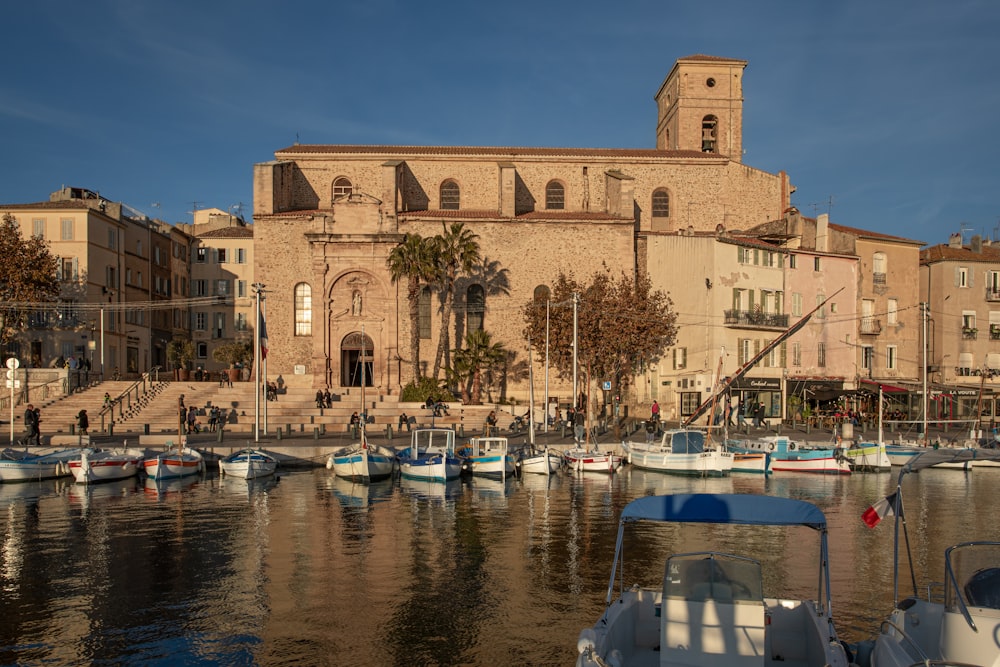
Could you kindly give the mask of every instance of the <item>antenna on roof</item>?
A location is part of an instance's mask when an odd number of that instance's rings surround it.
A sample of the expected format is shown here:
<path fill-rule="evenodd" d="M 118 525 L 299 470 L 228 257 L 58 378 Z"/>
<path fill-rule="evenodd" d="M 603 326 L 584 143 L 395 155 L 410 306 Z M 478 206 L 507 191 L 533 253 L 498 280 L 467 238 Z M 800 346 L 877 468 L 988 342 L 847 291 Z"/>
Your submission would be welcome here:
<path fill-rule="evenodd" d="M 960 222 L 960 233 L 962 236 L 962 242 L 964 246 L 965 242 L 966 233 L 972 231 L 972 227 L 965 222 Z"/>
<path fill-rule="evenodd" d="M 830 195 L 825 205 L 827 206 L 827 214 L 832 216 L 832 208 L 834 204 L 834 196 Z M 820 208 L 824 205 L 824 202 L 817 203 L 812 203 L 808 205 L 812 208 L 815 216 Z"/>

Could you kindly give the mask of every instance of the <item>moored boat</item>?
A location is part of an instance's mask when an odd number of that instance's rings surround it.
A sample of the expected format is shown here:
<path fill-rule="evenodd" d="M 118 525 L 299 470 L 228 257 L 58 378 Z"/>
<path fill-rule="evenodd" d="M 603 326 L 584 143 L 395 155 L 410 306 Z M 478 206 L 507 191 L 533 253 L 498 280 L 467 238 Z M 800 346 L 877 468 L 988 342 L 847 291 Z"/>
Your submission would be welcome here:
<path fill-rule="evenodd" d="M 55 451 L 43 454 L 31 454 L 26 451 L 16 450 L 7 448 L 0 452 L 0 482 L 36 481 L 61 477 L 70 475 L 69 461 L 80 456 L 83 450 L 79 448 Z"/>
<path fill-rule="evenodd" d="M 188 447 L 172 448 L 155 456 L 146 458 L 143 462 L 143 467 L 149 478 L 158 479 L 179 478 L 197 474 L 204 470 L 204 460 L 200 452 Z"/>
<path fill-rule="evenodd" d="M 364 424 L 360 430 L 360 440 L 356 443 L 333 452 L 327 459 L 327 468 L 332 470 L 337 477 L 363 483 L 388 479 L 393 473 L 396 463 L 396 452 L 392 449 L 374 444 L 367 439 Z"/>
<path fill-rule="evenodd" d="M 771 455 L 766 452 L 739 452 L 733 451 L 733 458 L 732 473 L 771 474 Z"/>
<path fill-rule="evenodd" d="M 411 436 L 411 445 L 398 454 L 401 475 L 411 479 L 441 482 L 460 478 L 463 464 L 455 451 L 455 433 L 452 429 L 429 428 L 414 430 Z"/>
<path fill-rule="evenodd" d="M 883 472 L 891 470 L 891 463 L 884 443 L 877 443 L 864 442 L 851 445 L 843 450 L 843 454 L 848 460 L 852 471 Z"/>
<path fill-rule="evenodd" d="M 532 448 L 521 452 L 519 461 L 520 469 L 522 474 L 535 474 L 550 475 L 556 473 L 563 464 L 563 460 L 562 456 L 546 447 L 540 450 Z"/>
<path fill-rule="evenodd" d="M 596 449 L 587 449 L 582 446 L 564 451 L 563 457 L 569 469 L 579 472 L 595 472 L 613 474 L 621 467 L 623 460 L 622 456 L 609 452 L 602 452 Z"/>
<path fill-rule="evenodd" d="M 733 451 L 767 453 L 771 454 L 771 469 L 775 472 L 799 472 L 825 474 L 850 474 L 851 470 L 848 460 L 844 457 L 840 448 L 822 448 L 806 447 L 784 436 L 768 436 L 731 443 L 729 448 Z"/>
<path fill-rule="evenodd" d="M 667 429 L 659 442 L 624 442 L 628 462 L 635 467 L 667 473 L 700 476 L 719 476 L 728 475 L 732 470 L 734 457 L 733 453 L 721 447 L 712 448 L 706 444 L 706 434 L 702 431 L 691 429 Z"/>
<path fill-rule="evenodd" d="M 99 450 L 85 449 L 79 457 L 68 462 L 70 471 L 76 482 L 82 484 L 125 479 L 137 475 L 142 468 L 146 451 L 126 446 L 120 449 Z"/>
<path fill-rule="evenodd" d="M 278 462 L 276 458 L 263 450 L 251 448 L 245 448 L 232 453 L 219 461 L 220 475 L 243 479 L 255 479 L 274 475 Z"/>
<path fill-rule="evenodd" d="M 472 475 L 503 480 L 516 474 L 515 456 L 509 450 L 508 439 L 504 437 L 479 437 L 470 439 L 460 452 L 466 460 L 466 464 Z"/>
<path fill-rule="evenodd" d="M 793 665 L 847 667 L 849 660 L 835 630 L 832 617 L 826 519 L 821 509 L 808 502 L 786 498 L 740 494 L 685 494 L 642 497 L 631 502 L 622 510 L 605 609 L 595 625 L 580 632 L 576 667 L 603 667 L 607 665 L 683 665 L 688 666 Z M 668 555 L 657 585 L 644 586 L 637 584 L 625 589 L 624 533 L 627 526 L 642 523 L 696 523 L 806 527 L 819 534 L 819 600 L 765 597 L 761 563 L 745 556 L 708 551 Z"/>

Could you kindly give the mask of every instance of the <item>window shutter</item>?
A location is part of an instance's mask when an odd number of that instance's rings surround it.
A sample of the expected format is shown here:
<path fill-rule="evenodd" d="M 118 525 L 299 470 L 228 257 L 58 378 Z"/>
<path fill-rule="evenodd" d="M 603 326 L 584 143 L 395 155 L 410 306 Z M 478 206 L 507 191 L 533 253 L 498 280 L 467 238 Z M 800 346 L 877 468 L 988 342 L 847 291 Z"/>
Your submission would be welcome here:
<path fill-rule="evenodd" d="M 955 267 L 954 280 L 954 286 L 958 288 L 961 284 L 961 272 L 959 267 Z"/>
<path fill-rule="evenodd" d="M 72 279 L 76 282 L 79 278 L 79 258 L 73 258 L 72 263 Z"/>
<path fill-rule="evenodd" d="M 974 278 L 975 270 L 971 268 L 968 272 L 968 287 L 970 288 L 974 287 Z"/>

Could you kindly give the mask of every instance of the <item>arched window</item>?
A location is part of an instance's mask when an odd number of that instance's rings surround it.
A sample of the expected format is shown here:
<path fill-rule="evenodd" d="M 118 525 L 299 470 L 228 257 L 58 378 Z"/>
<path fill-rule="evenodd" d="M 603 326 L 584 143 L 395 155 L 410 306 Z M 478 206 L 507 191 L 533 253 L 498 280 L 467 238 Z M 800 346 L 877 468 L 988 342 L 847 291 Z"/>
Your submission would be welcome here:
<path fill-rule="evenodd" d="M 559 181 L 550 181 L 546 187 L 546 209 L 551 210 L 561 210 L 565 208 L 565 188 Z"/>
<path fill-rule="evenodd" d="M 459 210 L 460 206 L 460 189 L 458 184 L 452 180 L 447 180 L 440 185 L 440 210 Z"/>
<path fill-rule="evenodd" d="M 294 328 L 295 336 L 311 336 L 312 315 L 311 292 L 311 286 L 307 283 L 297 283 L 294 288 Z"/>
<path fill-rule="evenodd" d="M 665 189 L 661 188 L 654 191 L 652 198 L 652 204 L 651 209 L 652 217 L 657 218 L 664 218 L 669 217 L 669 192 Z"/>
<path fill-rule="evenodd" d="M 702 152 L 711 153 L 717 152 L 717 142 L 718 120 L 714 115 L 708 115 L 703 118 L 702 125 Z"/>
<path fill-rule="evenodd" d="M 345 195 L 349 195 L 353 193 L 353 186 L 351 181 L 345 177 L 340 177 L 334 180 L 332 196 L 334 200 Z"/>
<path fill-rule="evenodd" d="M 466 304 L 467 332 L 469 332 L 483 329 L 483 323 L 485 307 L 485 296 L 483 287 L 477 284 L 473 284 L 468 287 L 466 295 Z"/>
<path fill-rule="evenodd" d="M 550 297 L 550 290 L 548 286 L 544 285 L 539 285 L 534 289 L 533 296 L 533 301 L 540 303 L 548 301 Z"/>
<path fill-rule="evenodd" d="M 875 252 L 873 255 L 872 269 L 873 273 L 873 283 L 876 285 L 886 285 L 887 263 L 887 255 L 883 252 Z"/>
<path fill-rule="evenodd" d="M 418 303 L 419 339 L 431 339 L 431 298 L 432 296 L 430 287 L 424 287 L 420 294 Z"/>

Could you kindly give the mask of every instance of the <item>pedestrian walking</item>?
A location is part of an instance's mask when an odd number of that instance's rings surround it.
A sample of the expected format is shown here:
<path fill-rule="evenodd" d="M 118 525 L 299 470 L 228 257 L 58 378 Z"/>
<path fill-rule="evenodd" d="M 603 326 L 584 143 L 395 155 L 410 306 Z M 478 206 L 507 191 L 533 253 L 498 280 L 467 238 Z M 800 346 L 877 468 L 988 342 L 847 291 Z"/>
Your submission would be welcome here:
<path fill-rule="evenodd" d="M 81 409 L 77 416 L 77 425 L 79 429 L 81 434 L 87 434 L 89 427 L 89 420 L 86 409 Z"/>

